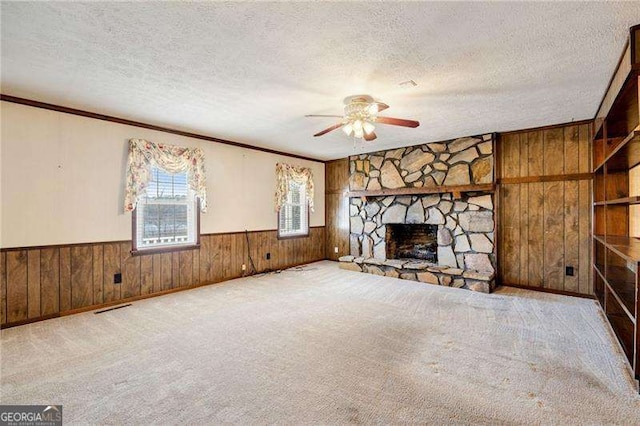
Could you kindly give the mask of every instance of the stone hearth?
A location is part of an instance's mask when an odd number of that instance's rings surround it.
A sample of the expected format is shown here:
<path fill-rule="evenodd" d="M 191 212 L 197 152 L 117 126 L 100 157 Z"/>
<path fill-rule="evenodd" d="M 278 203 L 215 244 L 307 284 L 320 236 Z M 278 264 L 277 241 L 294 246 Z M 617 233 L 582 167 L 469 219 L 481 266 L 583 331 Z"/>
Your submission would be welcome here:
<path fill-rule="evenodd" d="M 378 259 L 349 256 L 339 258 L 340 268 L 360 272 L 364 272 L 378 275 L 411 280 L 431 284 L 462 288 L 480 292 L 489 293 L 495 288 L 494 273 L 483 272 L 439 266 L 430 262 L 406 259 L 402 260 L 396 259 L 382 260 Z"/>

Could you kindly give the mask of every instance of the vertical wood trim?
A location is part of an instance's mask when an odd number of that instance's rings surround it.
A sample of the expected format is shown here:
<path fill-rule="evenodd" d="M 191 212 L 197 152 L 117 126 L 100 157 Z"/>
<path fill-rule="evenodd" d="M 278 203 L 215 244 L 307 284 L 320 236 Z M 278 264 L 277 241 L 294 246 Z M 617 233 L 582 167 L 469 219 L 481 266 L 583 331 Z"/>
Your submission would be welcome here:
<path fill-rule="evenodd" d="M 529 212 L 526 207 L 528 204 L 528 184 L 519 184 L 520 196 L 518 204 L 520 216 L 519 221 L 520 226 L 519 233 L 519 266 L 518 264 L 519 279 L 517 283 L 523 285 L 529 281 L 528 274 L 528 225 L 529 221 L 528 216 Z M 529 156 L 529 147 L 528 134 L 520 134 L 520 176 L 529 176 L 529 164 L 527 160 Z"/>
<path fill-rule="evenodd" d="M 564 129 L 564 174 L 580 173 L 580 126 L 569 126 Z"/>
<path fill-rule="evenodd" d="M 544 166 L 544 171 L 545 175 L 559 175 L 564 174 L 564 139 L 563 141 L 564 133 L 563 128 L 556 128 L 552 129 L 544 130 L 544 155 L 545 159 Z"/>
<path fill-rule="evenodd" d="M 27 270 L 28 284 L 28 318 L 38 318 L 41 314 L 41 282 L 40 259 L 40 250 L 30 250 L 27 252 L 28 260 Z"/>
<path fill-rule="evenodd" d="M 240 269 L 238 263 L 238 257 L 240 256 L 240 252 L 238 249 L 238 237 L 237 239 L 238 234 L 234 234 L 230 236 L 229 249 L 229 257 L 228 255 L 229 263 L 229 278 L 234 278 L 238 276 L 237 271 Z"/>
<path fill-rule="evenodd" d="M 529 196 L 528 201 L 529 220 L 528 227 L 529 238 L 528 236 L 528 281 L 526 285 L 537 287 L 543 287 L 544 283 L 544 243 L 545 239 L 544 222 L 544 183 L 532 183 L 528 185 Z"/>
<path fill-rule="evenodd" d="M 93 249 L 89 246 L 77 246 L 71 248 L 71 301 L 71 309 L 79 309 L 93 304 Z"/>
<path fill-rule="evenodd" d="M 200 276 L 202 282 L 213 282 L 212 255 L 213 257 L 212 248 L 212 236 L 203 236 L 201 242 L 201 247 L 199 252 L 200 262 Z"/>
<path fill-rule="evenodd" d="M 122 281 L 121 288 L 121 299 L 137 296 L 141 294 L 140 271 L 140 256 L 135 256 L 131 255 L 132 245 L 130 242 L 120 244 Z"/>
<path fill-rule="evenodd" d="M 120 243 L 110 243 L 104 245 L 103 252 L 104 259 L 103 260 L 104 270 L 103 274 L 104 302 L 110 302 L 120 300 L 121 292 L 121 284 L 114 284 L 114 274 L 121 272 L 121 268 Z"/>
<path fill-rule="evenodd" d="M 180 285 L 180 252 L 172 252 L 171 255 L 171 288 L 178 288 Z"/>
<path fill-rule="evenodd" d="M 6 255 L 4 252 L 0 252 L 0 324 L 5 324 L 7 321 L 7 291 L 6 268 Z"/>
<path fill-rule="evenodd" d="M 162 290 L 162 259 L 160 254 L 152 254 L 153 279 L 152 290 L 153 293 L 158 292 Z"/>
<path fill-rule="evenodd" d="M 591 144 L 591 126 L 587 124 L 579 125 L 579 138 L 578 142 L 579 148 L 578 173 L 589 173 L 592 171 L 591 160 L 592 153 Z"/>
<path fill-rule="evenodd" d="M 141 290 L 141 294 L 144 295 L 152 294 L 154 289 L 154 280 L 153 259 L 153 255 L 147 255 L 145 256 L 140 256 L 140 270 Z"/>
<path fill-rule="evenodd" d="M 40 250 L 40 257 L 41 263 L 40 267 L 41 277 L 41 315 L 51 315 L 59 312 L 60 288 L 60 271 L 59 248 L 51 248 Z"/>
<path fill-rule="evenodd" d="M 562 290 L 564 285 L 564 215 L 563 209 L 564 201 L 564 190 L 563 182 L 543 182 L 545 196 L 544 207 L 544 287 L 556 290 Z"/>
<path fill-rule="evenodd" d="M 593 294 L 591 259 L 592 258 L 590 233 L 591 227 L 591 194 L 592 182 L 586 181 L 579 181 L 579 188 L 579 266 L 578 272 L 579 280 L 579 292 L 583 294 Z"/>
<path fill-rule="evenodd" d="M 193 283 L 193 252 L 190 250 L 179 252 L 179 275 L 178 284 L 180 287 L 192 285 Z"/>
<path fill-rule="evenodd" d="M 7 322 L 21 321 L 28 318 L 28 301 L 27 262 L 27 250 L 20 250 L 22 251 L 6 252 L 7 281 Z"/>
<path fill-rule="evenodd" d="M 580 289 L 579 282 L 580 260 L 579 255 L 579 239 L 580 235 L 579 222 L 579 181 L 564 182 L 564 191 L 565 197 L 564 210 L 564 250 L 565 254 L 564 265 L 574 267 L 574 276 L 564 275 L 564 290 L 577 293 Z"/>
<path fill-rule="evenodd" d="M 173 277 L 172 273 L 173 267 L 173 257 L 171 253 L 164 253 L 159 255 L 160 257 L 161 279 L 161 290 L 170 290 L 173 286 Z"/>
<path fill-rule="evenodd" d="M 520 283 L 520 211 L 519 207 L 520 203 L 520 184 L 506 184 L 502 186 L 502 191 L 504 195 L 504 205 L 512 206 L 508 209 L 505 209 L 504 222 L 503 220 L 504 244 L 505 248 L 504 252 L 504 273 L 503 278 L 506 283 Z"/>
<path fill-rule="evenodd" d="M 325 258 L 332 260 L 336 260 L 341 256 L 348 255 L 350 250 L 349 243 L 349 198 L 345 196 L 345 192 L 349 190 L 349 162 L 348 158 L 332 161 L 325 163 L 325 225 L 324 229 L 325 237 L 323 244 L 325 248 Z M 334 253 L 334 247 L 338 247 L 338 253 Z"/>
<path fill-rule="evenodd" d="M 222 281 L 222 262 L 221 247 L 222 235 L 212 235 L 211 238 L 211 254 L 212 276 L 212 282 L 218 282 Z"/>
<path fill-rule="evenodd" d="M 72 298 L 71 275 L 72 275 L 71 266 L 71 247 L 61 247 L 59 256 L 60 266 L 60 296 L 59 306 L 61 312 L 67 311 L 71 309 L 72 304 L 71 302 Z"/>
<path fill-rule="evenodd" d="M 226 234 L 222 236 L 221 257 L 222 255 L 222 279 L 225 280 L 229 279 L 231 276 L 231 264 L 230 266 L 231 260 L 229 254 L 231 250 L 231 236 Z"/>
<path fill-rule="evenodd" d="M 197 251 L 193 251 L 192 260 L 193 258 L 192 275 L 192 280 L 193 284 L 199 284 L 201 283 L 200 274 L 200 250 L 195 250 Z M 200 244 L 202 244 L 202 238 L 201 236 L 201 240 Z"/>
<path fill-rule="evenodd" d="M 104 289 L 104 268 L 103 245 L 94 245 L 93 248 L 92 271 L 93 279 L 93 304 L 102 304 L 104 301 L 103 293 Z"/>
<path fill-rule="evenodd" d="M 520 177 L 520 159 L 519 155 L 520 149 L 520 142 L 519 135 L 515 134 L 516 135 L 507 135 L 503 137 L 503 142 L 501 147 L 502 157 L 502 177 Z"/>
<path fill-rule="evenodd" d="M 544 150 L 543 135 L 541 132 L 533 132 L 527 134 L 528 148 L 528 155 L 527 159 L 529 176 L 540 176 L 544 174 L 545 160 Z"/>

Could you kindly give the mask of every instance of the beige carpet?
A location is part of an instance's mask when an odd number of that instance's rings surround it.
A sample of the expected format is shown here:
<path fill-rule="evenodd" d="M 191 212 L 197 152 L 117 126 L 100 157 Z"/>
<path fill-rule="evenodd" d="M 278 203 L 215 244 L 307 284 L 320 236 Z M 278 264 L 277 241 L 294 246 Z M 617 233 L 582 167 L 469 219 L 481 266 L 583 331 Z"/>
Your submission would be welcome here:
<path fill-rule="evenodd" d="M 624 367 L 623 360 L 593 301 L 506 288 L 490 295 L 341 270 L 333 262 L 318 262 L 301 271 L 253 277 L 134 303 L 131 307 L 96 315 L 88 313 L 5 330 L 1 337 L 1 403 L 6 404 L 64 404 L 65 423 L 85 424 L 304 423 L 612 423 L 631 424 L 640 422 L 640 400 Z"/>

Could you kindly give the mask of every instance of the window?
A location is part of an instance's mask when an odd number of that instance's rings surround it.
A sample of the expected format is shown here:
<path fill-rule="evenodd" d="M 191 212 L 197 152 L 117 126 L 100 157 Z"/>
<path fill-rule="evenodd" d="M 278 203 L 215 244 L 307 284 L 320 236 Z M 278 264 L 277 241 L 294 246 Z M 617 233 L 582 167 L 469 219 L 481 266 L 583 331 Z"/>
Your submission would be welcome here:
<path fill-rule="evenodd" d="M 280 208 L 278 218 L 278 237 L 282 238 L 306 236 L 309 234 L 309 227 L 308 222 L 309 216 L 308 201 L 306 195 L 306 184 L 301 184 L 291 181 L 289 184 L 289 189 L 286 201 Z"/>
<path fill-rule="evenodd" d="M 175 174 L 171 174 L 158 167 L 152 167 L 151 178 L 145 191 L 138 201 L 134 216 L 134 251 L 158 248 L 193 246 L 199 244 L 199 209 L 194 191 L 189 188 L 187 172 Z"/>

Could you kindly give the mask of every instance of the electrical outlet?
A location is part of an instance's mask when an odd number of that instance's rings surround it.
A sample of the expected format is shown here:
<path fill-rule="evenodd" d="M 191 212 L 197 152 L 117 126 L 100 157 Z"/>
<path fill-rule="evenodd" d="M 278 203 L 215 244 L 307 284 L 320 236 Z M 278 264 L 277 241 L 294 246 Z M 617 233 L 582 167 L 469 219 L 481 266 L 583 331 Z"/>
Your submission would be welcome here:
<path fill-rule="evenodd" d="M 334 251 L 337 255 L 339 252 L 339 250 L 337 246 L 335 248 L 334 246 Z"/>
<path fill-rule="evenodd" d="M 266 252 L 266 260 L 270 260 L 271 259 L 271 255 L 269 251 L 267 254 Z"/>
<path fill-rule="evenodd" d="M 574 267 L 572 266 L 566 266 L 566 275 L 569 276 L 574 276 Z"/>
<path fill-rule="evenodd" d="M 115 273 L 114 276 L 113 280 L 114 284 L 121 284 L 122 282 L 122 274 L 120 273 Z"/>
<path fill-rule="evenodd" d="M 246 271 L 246 264 L 242 264 L 241 270 L 244 271 Z"/>

